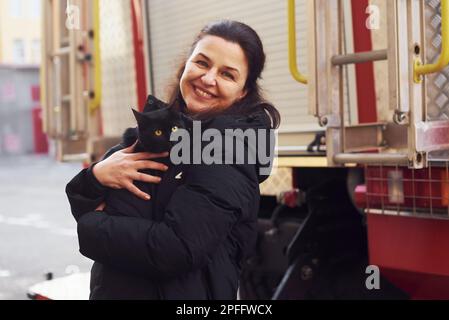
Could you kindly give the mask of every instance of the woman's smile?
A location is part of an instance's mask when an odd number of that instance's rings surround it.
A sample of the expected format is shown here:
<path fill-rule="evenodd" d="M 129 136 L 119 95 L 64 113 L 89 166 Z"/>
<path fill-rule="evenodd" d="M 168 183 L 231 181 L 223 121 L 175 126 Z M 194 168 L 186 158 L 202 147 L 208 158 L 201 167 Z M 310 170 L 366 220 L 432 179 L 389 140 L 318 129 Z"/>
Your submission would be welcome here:
<path fill-rule="evenodd" d="M 212 100 L 212 99 L 217 97 L 217 96 L 199 87 L 192 84 L 192 86 L 197 97 L 201 99 L 207 100 L 208 101 Z"/>

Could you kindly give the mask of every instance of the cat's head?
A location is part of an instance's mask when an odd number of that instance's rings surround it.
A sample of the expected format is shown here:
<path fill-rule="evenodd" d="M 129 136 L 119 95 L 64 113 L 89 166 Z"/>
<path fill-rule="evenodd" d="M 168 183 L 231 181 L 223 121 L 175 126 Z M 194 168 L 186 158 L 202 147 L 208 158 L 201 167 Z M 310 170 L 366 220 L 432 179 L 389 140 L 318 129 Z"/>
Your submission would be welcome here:
<path fill-rule="evenodd" d="M 144 147 L 145 151 L 156 153 L 164 152 L 170 150 L 174 143 L 170 141 L 170 134 L 178 129 L 186 127 L 180 113 L 172 108 L 167 108 L 142 113 L 132 109 L 134 115 L 136 119 L 138 127 L 138 139 L 141 145 Z"/>

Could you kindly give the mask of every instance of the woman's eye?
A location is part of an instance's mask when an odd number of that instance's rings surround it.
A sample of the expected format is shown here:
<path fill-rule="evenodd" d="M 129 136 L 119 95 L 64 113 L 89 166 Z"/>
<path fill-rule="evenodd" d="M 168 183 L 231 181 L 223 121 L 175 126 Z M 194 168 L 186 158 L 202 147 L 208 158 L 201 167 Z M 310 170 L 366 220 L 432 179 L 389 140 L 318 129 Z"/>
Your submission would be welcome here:
<path fill-rule="evenodd" d="M 234 77 L 231 73 L 227 72 L 223 72 L 223 75 L 228 78 L 232 80 L 234 80 Z"/>
<path fill-rule="evenodd" d="M 174 132 L 178 130 L 178 127 L 177 126 L 173 126 L 172 128 L 172 132 Z"/>
<path fill-rule="evenodd" d="M 196 63 L 201 66 L 204 67 L 208 67 L 208 64 L 204 61 L 200 60 L 199 59 Z"/>
<path fill-rule="evenodd" d="M 154 133 L 156 136 L 161 136 L 162 135 L 162 131 L 160 130 L 155 130 Z"/>

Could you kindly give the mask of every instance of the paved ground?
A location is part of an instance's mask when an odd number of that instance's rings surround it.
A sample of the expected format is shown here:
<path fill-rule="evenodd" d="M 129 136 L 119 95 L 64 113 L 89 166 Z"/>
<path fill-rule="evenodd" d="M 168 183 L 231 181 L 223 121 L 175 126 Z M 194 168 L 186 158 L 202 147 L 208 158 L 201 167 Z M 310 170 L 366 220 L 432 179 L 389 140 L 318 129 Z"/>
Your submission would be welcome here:
<path fill-rule="evenodd" d="M 78 244 L 76 234 L 76 224 L 70 213 L 69 206 L 64 190 L 66 184 L 81 168 L 81 163 L 59 163 L 45 156 L 0 157 L 0 299 L 27 299 L 26 295 L 28 287 L 44 280 L 45 272 L 53 272 L 55 277 L 60 277 L 76 271 L 85 272 L 89 271 L 92 263 L 89 259 L 83 257 L 78 251 Z"/>

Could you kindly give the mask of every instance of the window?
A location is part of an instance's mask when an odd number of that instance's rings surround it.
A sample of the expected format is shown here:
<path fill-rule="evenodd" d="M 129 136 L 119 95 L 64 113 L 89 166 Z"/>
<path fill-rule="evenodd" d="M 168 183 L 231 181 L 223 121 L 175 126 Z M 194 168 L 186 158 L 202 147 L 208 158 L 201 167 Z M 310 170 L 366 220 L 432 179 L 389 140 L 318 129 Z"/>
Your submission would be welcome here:
<path fill-rule="evenodd" d="M 30 4 L 28 8 L 29 12 L 31 18 L 39 19 L 41 15 L 41 1 L 39 0 L 27 0 L 31 3 Z"/>
<path fill-rule="evenodd" d="M 15 18 L 19 18 L 23 16 L 22 4 L 22 0 L 9 0 L 9 5 L 10 13 L 11 17 Z"/>
<path fill-rule="evenodd" d="M 39 64 L 41 60 L 41 43 L 39 39 L 33 39 L 31 43 L 31 63 L 34 63 Z"/>
<path fill-rule="evenodd" d="M 23 64 L 25 61 L 25 50 L 24 41 L 21 39 L 15 39 L 13 42 L 13 62 L 19 64 Z"/>

